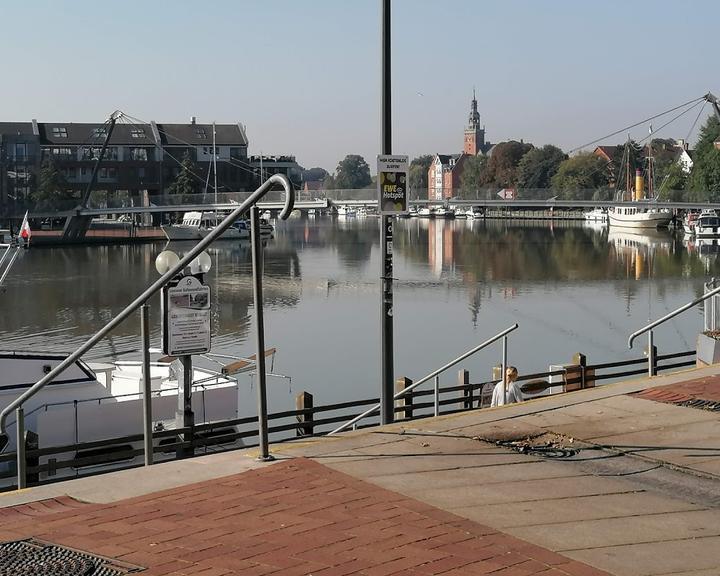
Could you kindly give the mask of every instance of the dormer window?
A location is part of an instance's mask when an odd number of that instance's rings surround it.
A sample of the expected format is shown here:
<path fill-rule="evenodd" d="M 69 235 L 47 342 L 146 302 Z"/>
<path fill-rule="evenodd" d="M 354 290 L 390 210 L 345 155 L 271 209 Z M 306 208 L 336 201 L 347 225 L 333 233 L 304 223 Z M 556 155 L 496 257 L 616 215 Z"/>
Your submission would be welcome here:
<path fill-rule="evenodd" d="M 102 137 L 107 135 L 107 131 L 105 127 L 100 127 L 98 128 L 94 128 L 93 131 L 93 137 L 96 138 Z"/>
<path fill-rule="evenodd" d="M 52 132 L 54 137 L 62 138 L 66 138 L 68 137 L 67 130 L 65 127 L 57 127 L 57 126 L 52 128 Z"/>
<path fill-rule="evenodd" d="M 195 130 L 196 137 L 200 139 L 206 139 L 207 135 L 204 128 L 200 127 L 196 127 Z"/>
<path fill-rule="evenodd" d="M 143 129 L 131 129 L 131 137 L 134 138 L 144 138 L 147 136 L 146 135 Z"/>

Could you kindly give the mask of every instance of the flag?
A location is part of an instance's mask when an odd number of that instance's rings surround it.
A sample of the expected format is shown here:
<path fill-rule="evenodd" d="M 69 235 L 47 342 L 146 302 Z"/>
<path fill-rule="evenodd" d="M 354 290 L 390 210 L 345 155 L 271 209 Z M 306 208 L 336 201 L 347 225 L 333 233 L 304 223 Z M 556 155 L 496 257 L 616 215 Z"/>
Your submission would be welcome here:
<path fill-rule="evenodd" d="M 19 235 L 25 242 L 26 244 L 30 244 L 31 235 L 31 231 L 28 220 L 28 213 L 26 212 L 21 225 Z"/>
<path fill-rule="evenodd" d="M 504 188 L 497 193 L 500 197 L 504 199 L 509 200 L 515 199 L 515 189 L 509 188 Z"/>

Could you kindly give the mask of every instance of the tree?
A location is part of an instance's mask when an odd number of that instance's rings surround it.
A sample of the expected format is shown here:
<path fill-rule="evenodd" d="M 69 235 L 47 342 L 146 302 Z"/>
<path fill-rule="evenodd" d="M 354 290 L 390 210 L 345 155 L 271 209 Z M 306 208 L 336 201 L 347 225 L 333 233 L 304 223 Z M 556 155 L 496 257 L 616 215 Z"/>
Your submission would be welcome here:
<path fill-rule="evenodd" d="M 663 200 L 674 201 L 684 201 L 685 197 L 684 191 L 688 177 L 688 174 L 684 171 L 682 166 L 677 162 L 672 162 L 662 174 L 658 174 L 658 178 L 660 183 L 658 187 L 658 197 Z"/>
<path fill-rule="evenodd" d="M 336 188 L 341 189 L 357 189 L 366 187 L 371 181 L 369 166 L 365 160 L 359 155 L 347 155 L 337 166 L 334 178 Z"/>
<path fill-rule="evenodd" d="M 606 161 L 590 152 L 578 154 L 563 161 L 560 165 L 557 172 L 551 179 L 552 188 L 560 193 L 561 199 L 572 199 L 583 198 L 579 191 L 586 190 L 597 191 L 606 187 Z"/>
<path fill-rule="evenodd" d="M 466 199 L 477 197 L 477 192 L 482 186 L 482 181 L 487 162 L 487 157 L 480 155 L 475 156 L 470 156 L 466 158 L 460 180 L 461 187 L 460 190 L 461 196 Z"/>
<path fill-rule="evenodd" d="M 303 170 L 302 174 L 302 178 L 303 182 L 318 181 L 324 181 L 329 174 L 326 170 L 320 167 L 315 167 Z"/>
<path fill-rule="evenodd" d="M 551 182 L 551 178 L 554 176 L 562 162 L 567 159 L 567 155 L 559 148 L 553 145 L 546 145 L 541 148 L 534 148 L 526 153 L 521 159 L 517 167 L 517 176 L 516 180 L 518 188 L 533 189 L 543 189 L 550 188 Z"/>
<path fill-rule="evenodd" d="M 483 179 L 484 184 L 502 187 L 514 186 L 516 183 L 516 170 L 519 163 L 522 158 L 534 146 L 522 142 L 512 141 L 498 143 L 493 149 L 485 169 Z"/>
<path fill-rule="evenodd" d="M 68 191 L 66 179 L 62 173 L 57 167 L 52 157 L 48 156 L 43 161 L 39 173 L 38 185 L 32 196 L 37 208 L 46 209 L 53 209 L 68 208 L 67 201 L 73 197 L 72 191 Z"/>
<path fill-rule="evenodd" d="M 715 146 L 715 142 L 720 139 L 720 122 L 714 114 L 707 119 L 701 130 L 693 158 L 693 167 L 687 182 L 687 188 L 690 192 L 689 199 L 696 201 L 715 201 L 720 200 L 720 151 Z"/>
<path fill-rule="evenodd" d="M 180 170 L 175 180 L 168 188 L 168 193 L 173 194 L 189 195 L 198 193 L 197 177 L 195 175 L 197 170 L 190 156 L 190 152 L 186 151 L 181 162 Z"/>
<path fill-rule="evenodd" d="M 414 197 L 425 197 L 428 195 L 422 191 L 426 192 L 428 188 L 428 172 L 431 164 L 434 158 L 432 155 L 422 155 L 412 160 L 409 169 L 409 189 L 414 192 Z"/>

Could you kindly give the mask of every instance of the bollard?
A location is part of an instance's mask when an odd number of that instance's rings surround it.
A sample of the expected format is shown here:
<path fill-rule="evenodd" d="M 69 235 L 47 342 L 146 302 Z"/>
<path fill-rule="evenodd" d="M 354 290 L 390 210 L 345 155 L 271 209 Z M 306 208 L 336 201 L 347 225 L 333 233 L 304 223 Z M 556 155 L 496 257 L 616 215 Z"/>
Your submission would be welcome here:
<path fill-rule="evenodd" d="M 413 391 L 409 391 L 408 393 L 395 401 L 395 407 L 404 409 L 395 415 L 397 419 L 409 420 L 413 418 Z M 395 380 L 395 394 L 412 385 L 413 381 L 411 379 L 404 377 L 400 377 Z"/>
<path fill-rule="evenodd" d="M 314 414 L 310 411 L 309 413 L 299 414 L 297 416 L 297 420 L 299 424 L 296 430 L 297 437 L 310 436 L 314 435 Z M 296 396 L 296 409 L 301 410 L 312 409 L 314 405 L 313 400 L 313 394 L 304 391 Z"/>
<path fill-rule="evenodd" d="M 474 392 L 469 382 L 469 371 L 464 369 L 458 370 L 458 386 L 461 386 L 460 395 L 462 399 L 462 406 L 464 410 L 472 409 L 473 406 Z"/>

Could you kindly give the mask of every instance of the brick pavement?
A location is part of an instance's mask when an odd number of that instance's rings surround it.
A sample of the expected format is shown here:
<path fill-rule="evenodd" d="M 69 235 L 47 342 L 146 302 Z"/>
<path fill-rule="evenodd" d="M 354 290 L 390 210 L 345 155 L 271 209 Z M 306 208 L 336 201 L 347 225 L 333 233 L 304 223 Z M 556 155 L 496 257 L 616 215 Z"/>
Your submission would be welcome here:
<path fill-rule="evenodd" d="M 667 385 L 649 388 L 633 394 L 637 397 L 667 403 L 677 404 L 695 399 L 705 400 L 718 402 L 720 399 L 720 376 L 707 376 L 701 378 Z"/>
<path fill-rule="evenodd" d="M 68 498 L 58 498 L 0 510 L 0 541 L 33 537 L 145 567 L 147 576 L 222 576 L 226 575 L 339 576 L 358 574 L 370 576 L 491 575 L 498 576 L 602 576 L 606 573 L 498 531 L 339 472 L 307 459 L 299 458 L 239 474 L 154 493 L 110 504 L 83 504 Z"/>

